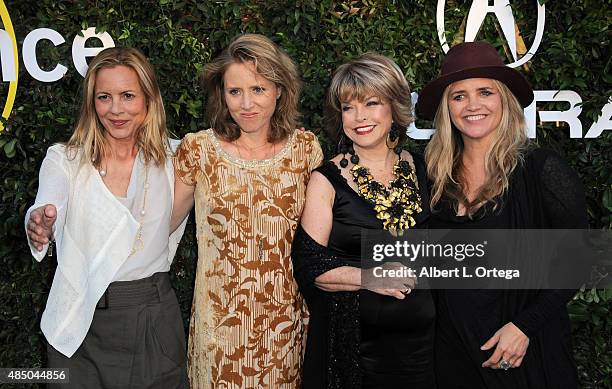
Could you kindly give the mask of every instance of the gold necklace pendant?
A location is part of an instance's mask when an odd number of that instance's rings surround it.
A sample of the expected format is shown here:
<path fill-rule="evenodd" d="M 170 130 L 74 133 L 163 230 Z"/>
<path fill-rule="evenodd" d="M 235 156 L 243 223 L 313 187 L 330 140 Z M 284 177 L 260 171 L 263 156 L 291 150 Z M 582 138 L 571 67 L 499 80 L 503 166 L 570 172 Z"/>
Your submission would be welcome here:
<path fill-rule="evenodd" d="M 415 226 L 416 222 L 414 216 L 422 211 L 421 200 L 416 183 L 416 175 L 409 163 L 399 158 L 393 168 L 394 180 L 391 181 L 389 189 L 380 183 L 374 180 L 368 168 L 355 164 L 350 171 L 357 188 L 357 193 L 363 198 L 373 203 L 377 218 L 383 221 L 383 228 L 395 234 Z"/>

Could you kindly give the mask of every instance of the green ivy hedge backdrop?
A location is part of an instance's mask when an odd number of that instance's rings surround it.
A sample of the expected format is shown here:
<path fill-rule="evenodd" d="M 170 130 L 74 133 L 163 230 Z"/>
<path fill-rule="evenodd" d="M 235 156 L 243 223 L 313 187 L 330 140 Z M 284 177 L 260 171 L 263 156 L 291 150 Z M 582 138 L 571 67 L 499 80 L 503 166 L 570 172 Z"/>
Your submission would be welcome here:
<path fill-rule="evenodd" d="M 304 127 L 315 130 L 322 128 L 322 109 L 324 93 L 333 69 L 345 59 L 366 51 L 376 51 L 394 58 L 404 71 L 413 89 L 418 92 L 426 82 L 435 77 L 443 55 L 436 33 L 436 0 L 359 0 L 233 1 L 161 0 L 157 1 L 51 0 L 28 1 L 14 0 L 5 2 L 14 26 L 20 52 L 19 85 L 13 112 L 0 136 L 0 280 L 0 367 L 31 367 L 44 365 L 44 343 L 38 326 L 55 267 L 54 257 L 37 264 L 30 257 L 23 228 L 23 215 L 35 197 L 38 179 L 37 173 L 47 148 L 55 142 L 68 140 L 77 113 L 81 78 L 72 65 L 71 43 L 79 31 L 90 26 L 109 33 L 117 45 L 138 47 L 149 57 L 157 70 L 168 115 L 169 128 L 178 136 L 206 128 L 207 120 L 203 113 L 204 97 L 197 80 L 202 66 L 241 32 L 258 32 L 266 35 L 282 46 L 297 63 L 305 86 L 301 101 Z M 586 132 L 612 94 L 610 64 L 610 0 L 540 1 L 546 5 L 546 22 L 543 40 L 535 56 L 522 70 L 537 90 L 568 89 L 578 93 L 584 102 L 580 119 Z M 582 177 L 587 192 L 591 227 L 609 229 L 612 224 L 612 168 L 610 163 L 612 131 L 606 131 L 597 139 L 569 139 L 569 128 L 563 123 L 538 123 L 536 142 L 554 149 L 566 157 Z M 580 293 L 570 305 L 574 331 L 575 354 L 583 388 L 612 388 L 611 322 L 612 290 L 591 290 Z M 48 41 L 40 41 L 37 52 L 41 67 L 50 71 L 59 61 L 70 69 L 59 82 L 41 83 L 25 72 L 21 55 L 23 40 L 30 31 L 41 27 L 53 28 L 67 40 L 56 48 Z M 189 313 L 197 254 L 192 223 L 183 239 L 173 272 L 186 324 Z M 461 42 L 470 1 L 447 0 L 445 11 L 447 38 L 450 42 Z M 536 23 L 536 0 L 511 1 L 518 29 L 527 46 L 533 41 Z M 500 27 L 494 17 L 488 17 L 478 37 L 503 48 Z M 567 110 L 567 103 L 542 103 L 538 108 Z M 332 149 L 323 133 L 318 133 L 329 157 Z M 410 141 L 412 149 L 422 150 L 427 141 Z M 0 99 L 5 99 L 9 82 L 0 83 Z M 418 119 L 417 128 L 430 128 L 432 124 Z M 96 46 L 95 38 L 87 45 Z"/>

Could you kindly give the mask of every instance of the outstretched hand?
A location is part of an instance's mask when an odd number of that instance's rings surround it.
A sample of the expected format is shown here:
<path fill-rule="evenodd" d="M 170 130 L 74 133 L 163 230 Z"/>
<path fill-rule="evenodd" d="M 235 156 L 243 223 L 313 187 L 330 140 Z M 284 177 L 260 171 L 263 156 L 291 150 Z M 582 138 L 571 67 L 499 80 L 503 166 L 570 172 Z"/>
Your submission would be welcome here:
<path fill-rule="evenodd" d="M 57 217 L 57 211 L 55 206 L 51 204 L 47 204 L 32 210 L 27 226 L 27 234 L 32 244 L 38 251 L 42 251 L 44 245 L 49 243 L 52 235 L 52 229 Z"/>

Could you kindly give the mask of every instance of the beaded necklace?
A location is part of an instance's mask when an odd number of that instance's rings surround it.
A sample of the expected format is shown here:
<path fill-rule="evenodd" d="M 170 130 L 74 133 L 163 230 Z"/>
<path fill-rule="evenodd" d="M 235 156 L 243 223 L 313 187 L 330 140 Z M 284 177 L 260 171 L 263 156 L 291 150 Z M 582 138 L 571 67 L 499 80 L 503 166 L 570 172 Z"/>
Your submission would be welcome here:
<path fill-rule="evenodd" d="M 390 181 L 390 190 L 378 182 L 374 180 L 368 168 L 356 164 L 351 168 L 350 172 L 357 187 L 357 193 L 363 198 L 374 204 L 374 208 L 377 218 L 383 221 L 383 228 L 392 232 L 400 232 L 412 227 L 416 224 L 414 216 L 422 211 L 421 204 L 421 199 L 416 186 L 416 176 L 414 171 L 408 161 L 402 160 L 400 155 L 400 157 L 393 167 L 394 180 Z"/>

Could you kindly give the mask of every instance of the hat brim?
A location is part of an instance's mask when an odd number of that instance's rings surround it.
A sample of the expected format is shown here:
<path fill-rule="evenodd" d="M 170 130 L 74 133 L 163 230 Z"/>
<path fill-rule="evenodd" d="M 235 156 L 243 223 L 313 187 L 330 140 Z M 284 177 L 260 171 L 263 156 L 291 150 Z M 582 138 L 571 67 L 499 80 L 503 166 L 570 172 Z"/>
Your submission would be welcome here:
<path fill-rule="evenodd" d="M 527 80 L 517 71 L 506 66 L 491 66 L 466 69 L 444 75 L 432 81 L 426 85 L 419 95 L 416 108 L 417 114 L 419 117 L 432 120 L 435 116 L 443 94 L 447 86 L 454 82 L 471 78 L 485 78 L 494 79 L 504 83 L 511 91 L 515 96 L 523 108 L 531 104 L 534 98 L 533 89 Z"/>

